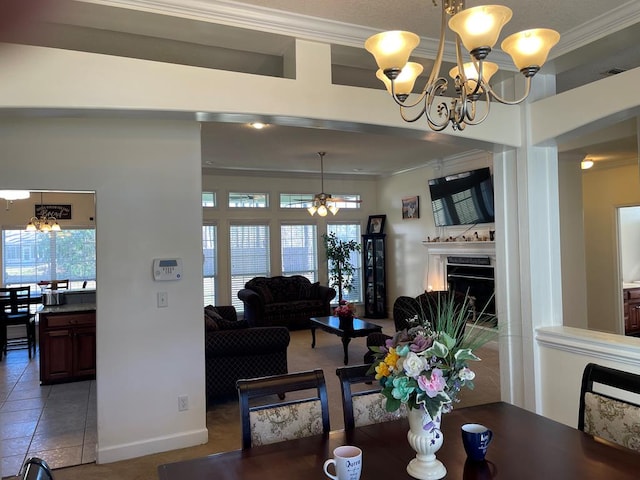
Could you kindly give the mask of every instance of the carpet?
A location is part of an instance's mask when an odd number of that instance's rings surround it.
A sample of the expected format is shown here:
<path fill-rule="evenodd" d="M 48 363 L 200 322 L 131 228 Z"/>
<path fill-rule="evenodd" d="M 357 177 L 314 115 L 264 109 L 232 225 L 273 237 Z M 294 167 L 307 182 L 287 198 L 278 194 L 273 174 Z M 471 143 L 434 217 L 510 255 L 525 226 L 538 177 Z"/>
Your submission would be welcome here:
<path fill-rule="evenodd" d="M 55 480 L 84 480 L 88 478 L 95 480 L 157 480 L 157 467 L 162 464 L 196 458 L 219 452 L 242 448 L 238 405 L 236 400 L 230 400 L 212 405 L 207 413 L 207 424 L 209 435 L 207 444 L 106 464 L 88 464 L 54 470 Z M 291 331 L 291 341 L 288 351 L 288 366 L 290 372 L 321 368 L 325 375 L 329 399 L 331 430 L 343 429 L 343 423 L 340 385 L 335 372 L 336 368 L 343 365 L 343 350 L 341 339 L 334 335 L 318 330 L 316 334 L 316 347 L 312 350 L 310 331 Z M 476 373 L 475 389 L 462 392 L 461 401 L 455 408 L 500 401 L 500 378 L 497 343 L 492 342 L 477 351 L 482 361 L 473 365 Z M 364 338 L 357 338 L 352 340 L 349 346 L 349 365 L 361 364 L 367 350 Z M 372 321 L 382 326 L 384 333 L 391 334 L 394 330 L 393 321 L 389 319 Z"/>

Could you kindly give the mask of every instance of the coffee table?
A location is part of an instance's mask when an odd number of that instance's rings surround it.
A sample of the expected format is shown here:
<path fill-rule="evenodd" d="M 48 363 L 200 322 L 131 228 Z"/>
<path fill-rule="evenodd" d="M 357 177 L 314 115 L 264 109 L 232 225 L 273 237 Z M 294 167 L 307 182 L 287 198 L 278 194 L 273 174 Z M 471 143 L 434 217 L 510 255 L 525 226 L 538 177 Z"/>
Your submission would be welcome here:
<path fill-rule="evenodd" d="M 323 317 L 311 317 L 312 348 L 315 348 L 316 340 L 315 332 L 318 327 L 325 331 L 336 335 L 342 338 L 344 353 L 344 364 L 348 365 L 348 344 L 352 338 L 369 336 L 369 334 L 382 331 L 382 327 L 378 325 L 356 318 L 351 321 L 341 321 L 337 316 L 327 316 Z"/>

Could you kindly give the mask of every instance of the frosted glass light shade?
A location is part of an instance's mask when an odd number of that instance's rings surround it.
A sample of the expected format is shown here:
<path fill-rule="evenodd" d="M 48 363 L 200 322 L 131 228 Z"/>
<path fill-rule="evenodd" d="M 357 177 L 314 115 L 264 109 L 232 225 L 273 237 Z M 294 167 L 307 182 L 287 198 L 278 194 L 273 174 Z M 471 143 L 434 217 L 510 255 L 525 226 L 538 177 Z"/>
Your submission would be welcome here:
<path fill-rule="evenodd" d="M 329 207 L 329 211 L 334 215 L 336 215 L 338 213 L 339 209 L 338 207 L 334 205 L 330 205 Z"/>
<path fill-rule="evenodd" d="M 326 216 L 328 211 L 325 205 L 320 205 L 317 210 L 318 215 L 322 217 L 324 217 Z"/>
<path fill-rule="evenodd" d="M 11 201 L 14 200 L 26 199 L 30 197 L 30 192 L 23 190 L 0 190 L 0 198 Z"/>
<path fill-rule="evenodd" d="M 468 62 L 463 64 L 464 73 L 467 80 L 465 87 L 468 94 L 471 94 L 475 89 L 478 78 L 478 72 L 474 63 L 472 62 Z M 489 84 L 490 79 L 499 69 L 498 65 L 492 62 L 483 61 L 483 71 L 482 80 L 487 84 Z M 450 77 L 454 79 L 458 76 L 458 67 L 456 66 L 449 71 Z"/>
<path fill-rule="evenodd" d="M 448 22 L 450 28 L 459 35 L 466 49 L 470 52 L 481 47 L 486 47 L 493 48 L 497 41 L 502 28 L 512 18 L 512 11 L 508 7 L 500 5 L 484 5 L 463 10 L 454 15 Z"/>
<path fill-rule="evenodd" d="M 423 67 L 421 64 L 414 62 L 407 62 L 397 77 L 394 81 L 395 85 L 394 88 L 396 95 L 407 95 L 411 93 L 415 84 L 416 79 L 423 72 Z M 384 73 L 382 69 L 378 69 L 375 76 L 384 83 L 389 93 L 392 94 L 391 81 Z"/>
<path fill-rule="evenodd" d="M 313 216 L 316 212 L 318 207 L 312 206 L 307 209 L 310 215 Z"/>
<path fill-rule="evenodd" d="M 560 34 L 553 30 L 540 28 L 527 30 L 511 35 L 504 40 L 501 45 L 502 50 L 508 53 L 512 58 L 516 67 L 520 70 L 530 67 L 542 67 L 545 62 L 552 47 L 557 44 L 560 38 Z"/>
<path fill-rule="evenodd" d="M 365 47 L 374 57 L 379 68 L 383 71 L 393 69 L 401 70 L 407 62 L 412 51 L 419 44 L 419 37 L 414 33 L 403 31 L 389 31 L 374 35 L 368 38 L 365 43 Z"/>

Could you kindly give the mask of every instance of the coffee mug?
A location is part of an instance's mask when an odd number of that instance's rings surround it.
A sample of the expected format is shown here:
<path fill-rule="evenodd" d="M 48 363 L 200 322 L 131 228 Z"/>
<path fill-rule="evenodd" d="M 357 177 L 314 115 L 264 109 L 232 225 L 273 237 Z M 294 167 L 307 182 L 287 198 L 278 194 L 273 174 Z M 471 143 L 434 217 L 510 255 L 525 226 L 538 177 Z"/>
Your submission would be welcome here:
<path fill-rule="evenodd" d="M 483 425 L 477 424 L 466 424 L 461 427 L 463 444 L 466 452 L 469 459 L 476 461 L 480 461 L 484 460 L 488 446 L 492 439 L 493 435 L 492 431 Z"/>
<path fill-rule="evenodd" d="M 330 478 L 334 480 L 360 480 L 362 465 L 362 451 L 358 447 L 352 446 L 341 446 L 333 450 L 333 458 L 326 460 L 323 467 L 325 474 Z M 332 463 L 335 469 L 336 475 L 329 473 L 328 468 Z"/>

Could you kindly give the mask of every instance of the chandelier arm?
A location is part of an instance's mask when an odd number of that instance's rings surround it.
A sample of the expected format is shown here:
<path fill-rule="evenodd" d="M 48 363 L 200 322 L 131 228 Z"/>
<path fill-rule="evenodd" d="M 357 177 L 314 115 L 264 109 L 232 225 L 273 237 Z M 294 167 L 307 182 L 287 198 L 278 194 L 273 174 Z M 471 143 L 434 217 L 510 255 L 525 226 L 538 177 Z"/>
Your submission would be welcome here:
<path fill-rule="evenodd" d="M 486 110 L 483 116 L 479 119 L 475 119 L 475 115 L 477 112 L 476 106 L 476 102 L 474 100 L 472 103 L 473 117 L 467 117 L 466 123 L 469 125 L 477 125 L 483 122 L 487 117 L 489 113 L 490 109 L 490 99 L 488 94 L 485 96 Z"/>
<path fill-rule="evenodd" d="M 432 117 L 431 112 L 433 107 L 433 103 L 439 93 L 444 88 L 446 91 L 446 80 L 441 78 L 434 84 L 433 88 L 427 97 L 424 110 L 424 114 L 431 129 L 435 131 L 442 131 L 447 127 L 451 119 L 451 112 L 445 101 L 440 102 L 437 106 L 436 109 L 438 116 L 442 118 L 442 120 L 438 121 Z"/>
<path fill-rule="evenodd" d="M 522 102 L 529 96 L 531 85 L 531 81 L 532 77 L 525 77 L 525 91 L 523 95 L 520 99 L 510 101 L 505 99 L 501 97 L 492 89 L 490 85 L 485 85 L 486 89 L 487 95 L 491 94 L 491 97 L 500 103 L 508 105 L 514 105 L 518 104 Z"/>
<path fill-rule="evenodd" d="M 403 102 L 398 99 L 395 93 L 394 80 L 391 80 L 391 95 L 396 104 L 403 108 L 411 109 L 411 108 L 415 107 L 423 101 L 426 95 L 426 90 L 423 91 L 415 102 L 411 104 L 407 104 Z"/>

